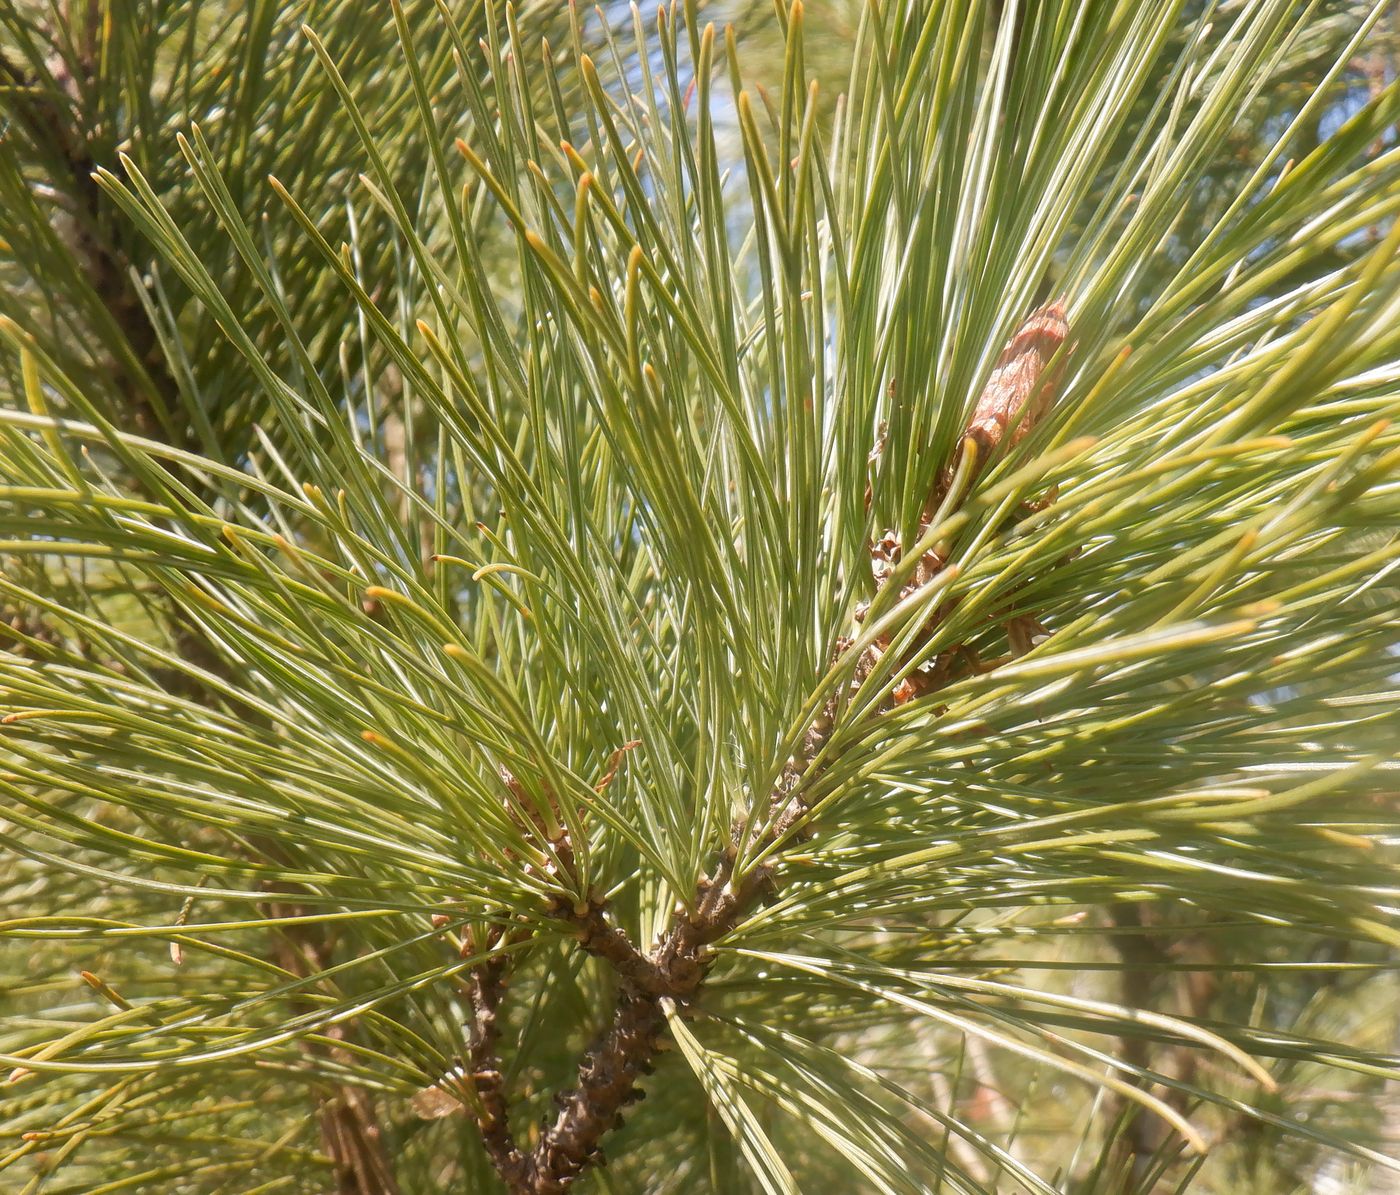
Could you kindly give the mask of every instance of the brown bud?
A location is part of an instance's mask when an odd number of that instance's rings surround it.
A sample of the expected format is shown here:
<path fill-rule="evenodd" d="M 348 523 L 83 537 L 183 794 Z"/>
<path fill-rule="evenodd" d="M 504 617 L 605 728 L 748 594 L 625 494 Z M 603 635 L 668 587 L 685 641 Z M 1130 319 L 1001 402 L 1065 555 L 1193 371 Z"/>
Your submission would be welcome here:
<path fill-rule="evenodd" d="M 1014 447 L 1049 412 L 1054 400 L 1058 376 L 1042 377 L 1047 365 L 1068 336 L 1064 299 L 1057 299 L 1033 311 L 1013 334 L 996 363 L 964 433 L 978 443 L 983 461 L 988 459 L 1012 428 L 1009 447 Z M 1033 405 L 1022 413 L 1029 399 Z"/>
<path fill-rule="evenodd" d="M 420 1119 L 435 1120 L 465 1111 L 465 1106 L 460 1098 L 439 1084 L 421 1089 L 410 1098 L 411 1108 Z"/>

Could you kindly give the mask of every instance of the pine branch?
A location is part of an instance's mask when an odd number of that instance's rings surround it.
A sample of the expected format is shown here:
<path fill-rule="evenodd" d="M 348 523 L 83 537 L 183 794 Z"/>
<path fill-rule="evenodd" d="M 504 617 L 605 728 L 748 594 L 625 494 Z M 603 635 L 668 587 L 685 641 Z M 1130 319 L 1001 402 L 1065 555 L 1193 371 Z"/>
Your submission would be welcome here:
<path fill-rule="evenodd" d="M 265 1077 L 296 1068 L 318 1106 L 317 1172 L 327 1190 L 503 1181 L 515 1195 L 585 1186 L 634 1099 L 650 1097 L 648 1128 L 676 1138 L 678 1182 L 726 1132 L 739 1166 L 764 1188 L 1092 1183 L 1191 1181 L 1173 1136 L 1134 1156 L 1130 1135 L 1170 1124 L 1190 1149 L 1232 1140 L 1224 1155 L 1331 1147 L 1383 1165 L 1358 1100 L 1393 1071 L 1367 1005 L 1313 1037 L 1278 1033 L 1280 1013 L 1319 986 L 1285 932 L 1257 939 L 1239 921 L 1391 947 L 1384 778 L 1393 584 L 1396 244 L 1362 258 L 1355 229 L 1383 231 L 1399 166 L 1373 151 L 1400 106 L 1390 87 L 1324 139 L 1316 124 L 1358 85 L 1331 73 L 1247 162 L 1229 128 L 1305 40 L 1342 73 L 1363 42 L 1271 0 L 1211 25 L 1174 9 L 1058 5 L 948 20 L 919 3 L 861 10 L 851 82 L 834 122 L 811 79 L 814 15 L 783 4 L 781 77 L 764 81 L 691 8 L 660 18 L 661 54 L 602 38 L 611 66 L 571 27 L 583 112 L 563 92 L 569 50 L 532 77 L 518 21 L 487 22 L 478 58 L 454 6 L 394 4 L 395 53 L 343 5 L 318 14 L 322 87 L 278 14 L 176 47 L 182 19 L 98 28 L 91 0 L 57 4 L 55 47 L 22 18 L 9 57 L 41 84 L 0 74 L 10 258 L 25 278 L 4 309 L 37 338 L 2 422 L 6 576 L 19 653 L 6 653 L 6 842 L 43 855 L 21 869 L 11 936 L 56 943 L 170 936 L 168 897 L 183 893 L 176 947 L 234 945 L 174 977 L 128 965 L 136 1002 L 74 1039 L 71 1013 L 20 959 L 19 1056 L 67 1054 L 7 1125 L 57 1143 L 112 1066 L 149 1070 L 151 1105 L 92 1135 L 67 1182 L 120 1169 L 144 1129 L 190 1173 L 236 1168 L 280 1117 L 255 1095 L 219 1135 L 168 1136 L 243 1073 L 185 1030 L 215 1012 Z M 192 455 L 137 439 L 113 361 L 149 386 L 73 237 L 102 224 L 179 386 L 171 419 L 248 430 L 236 411 L 270 413 L 243 451 L 210 440 Z M 1189 903 L 1242 975 L 1207 1008 L 1165 978 L 1194 942 L 1141 940 L 1058 909 L 1108 909 L 1142 891 Z M 457 1159 L 458 1133 L 428 1130 L 388 1168 L 369 1089 L 336 1092 L 374 1058 L 435 1081 L 411 1098 L 419 1116 L 473 1119 L 485 1148 Z M 95 224 L 70 179 L 74 156 L 8 110 L 38 96 L 99 164 L 129 144 L 152 186 L 100 172 L 109 213 Z M 1037 432 L 1068 329 L 1052 305 L 1025 322 L 995 363 L 1001 328 L 1048 294 L 1054 277 L 1076 295 L 1073 404 Z M 623 726 L 647 735 L 646 770 L 614 801 L 571 769 L 612 749 Z M 246 210 L 255 180 L 288 160 L 303 163 L 282 195 L 304 239 Z M 159 167 L 155 139 L 187 116 L 205 125 L 185 178 Z M 1082 1141 L 1031 1140 L 1005 1112 L 1019 1087 L 1026 1116 L 1082 1119 Z M 147 250 L 179 273 L 178 329 L 147 299 Z M 1095 967 L 1105 931 L 1131 953 L 1067 990 L 1025 969 Z M 289 986 L 240 977 L 256 927 Z M 714 135 L 722 53 L 740 137 Z M 645 1079 L 674 1044 L 698 1087 Z M 1018 491 L 1061 459 L 1043 519 Z M 460 130 L 472 173 L 464 188 L 441 145 Z M 74 1163 L 65 1145 L 20 1161 L 38 1174 Z M 237 920 L 188 917 L 202 887 Z M 58 393 L 103 416 L 86 424 L 48 408 Z M 1100 1149 L 1098 1112 L 1118 1098 L 1124 1113 Z M 1046 1073 L 1112 1093 L 1088 1106 Z M 905 1085 L 913 1044 L 936 1075 Z M 1205 1061 L 1211 1052 L 1249 1075 L 1247 1089 Z M 584 990 L 587 1054 L 569 1032 Z M 1280 1092 L 1262 1057 L 1297 1078 Z"/>
<path fill-rule="evenodd" d="M 663 1047 L 668 1009 L 683 1009 L 697 998 L 714 957 L 708 947 L 731 932 L 777 882 L 778 862 L 763 862 L 738 874 L 739 843 L 761 857 L 777 860 L 784 845 L 798 837 L 809 815 L 801 790 L 836 726 L 840 696 L 833 695 L 807 732 L 800 752 L 786 764 L 757 821 L 735 823 L 730 845 L 708 875 L 699 880 L 692 910 L 678 909 L 667 932 L 651 952 L 643 955 L 608 918 L 603 901 L 555 908 L 556 915 L 575 927 L 580 948 L 610 964 L 618 979 L 618 995 L 607 1024 L 579 1064 L 575 1086 L 555 1096 L 559 1111 L 528 1156 L 521 1152 L 507 1124 L 508 1113 L 501 1088 L 495 1024 L 507 956 L 497 956 L 473 970 L 472 990 L 475 1018 L 471 1031 L 479 1131 L 498 1173 L 513 1195 L 562 1195 L 588 1167 L 605 1164 L 601 1139 L 621 1123 L 627 1106 L 643 1096 L 638 1086 Z M 1045 371 L 1067 336 L 1063 304 L 1057 300 L 1032 313 L 1009 341 L 989 379 L 962 440 L 961 470 L 944 470 L 937 479 L 918 535 L 922 538 L 952 489 L 955 502 L 977 471 L 1006 440 L 1014 447 L 1049 410 L 1058 378 Z M 885 698 L 875 716 L 951 681 L 961 648 L 952 648 Z M 863 649 L 848 684 L 854 692 L 882 662 L 891 640 L 884 635 Z M 908 597 L 931 584 L 947 561 L 924 557 L 899 596 Z M 945 604 L 933 611 L 900 664 L 910 662 L 953 608 Z M 573 879 L 573 849 L 566 834 L 551 844 L 566 873 Z M 877 593 L 894 575 L 873 547 Z M 839 642 L 837 657 L 854 648 L 851 640 Z M 505 781 L 519 796 L 520 784 L 507 772 Z M 897 546 L 885 561 L 893 566 L 900 558 Z"/>
<path fill-rule="evenodd" d="M 177 426 L 173 416 L 180 408 L 180 392 L 139 289 L 139 270 L 119 237 L 120 215 L 94 178 L 97 162 L 93 144 L 81 131 L 97 124 L 69 111 L 65 98 L 76 107 L 83 88 L 97 70 L 96 40 L 100 35 L 101 6 L 92 3 L 86 10 L 77 71 L 87 73 L 81 82 L 65 62 L 53 77 L 60 91 L 28 76 L 0 51 L 0 77 L 10 94 L 9 110 L 38 150 L 48 153 L 56 166 L 55 188 L 69 196 L 72 209 L 58 226 L 71 254 L 120 341 L 108 364 L 123 411 L 140 435 L 188 448 L 190 429 Z M 396 1195 L 397 1187 L 373 1101 L 365 1090 L 351 1084 L 336 1084 L 316 1097 L 316 1117 L 324 1150 L 330 1158 L 340 1195 Z M 232 669 L 195 626 L 177 617 L 169 623 L 179 657 L 229 682 L 237 680 Z M 287 943 L 282 964 L 299 977 L 310 977 L 328 966 L 329 945 L 301 926 L 295 943 Z M 180 671 L 164 670 L 158 676 L 173 692 L 214 703 L 227 700 Z M 255 846 L 271 859 L 279 856 L 272 843 L 253 839 Z M 352 1026 L 336 1025 L 326 1031 L 332 1037 L 352 1033 Z M 239 711 L 257 723 L 260 717 L 247 708 Z M 303 1049 L 314 1052 L 319 1048 L 303 1042 Z"/>

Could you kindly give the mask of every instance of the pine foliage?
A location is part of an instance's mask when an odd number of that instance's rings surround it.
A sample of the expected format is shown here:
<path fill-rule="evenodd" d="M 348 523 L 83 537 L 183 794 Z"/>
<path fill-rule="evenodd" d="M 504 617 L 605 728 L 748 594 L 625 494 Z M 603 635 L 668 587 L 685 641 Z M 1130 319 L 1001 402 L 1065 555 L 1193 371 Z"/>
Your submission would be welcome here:
<path fill-rule="evenodd" d="M 0 1170 L 19 1191 L 648 1191 L 1044 1192 L 1361 1190 L 1397 1164 L 1396 702 L 1400 429 L 1400 85 L 1359 86 L 1353 63 L 1375 43 L 1384 5 L 1333 12 L 1281 0 L 908 1 L 850 6 L 851 76 L 833 101 L 807 69 L 825 14 L 798 1 L 767 16 L 777 65 L 689 2 L 646 15 L 423 4 L 9 4 L 0 67 L 0 593 L 10 630 L 0 658 L 0 842 L 5 850 Z M 1301 62 L 1319 64 L 1298 104 L 1274 105 L 1240 166 L 1239 130 Z"/>

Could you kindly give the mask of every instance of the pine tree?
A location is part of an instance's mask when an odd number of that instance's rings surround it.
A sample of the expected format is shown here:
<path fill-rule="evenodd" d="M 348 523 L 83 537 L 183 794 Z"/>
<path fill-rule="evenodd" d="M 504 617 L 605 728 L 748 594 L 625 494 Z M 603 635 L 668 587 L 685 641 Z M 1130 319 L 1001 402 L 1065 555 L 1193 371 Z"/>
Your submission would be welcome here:
<path fill-rule="evenodd" d="M 694 0 L 650 13 L 435 3 L 5 3 L 0 81 L 0 844 L 4 848 L 2 1170 L 7 1189 L 53 1192 L 1028 1192 L 1379 1190 L 1399 1168 L 1395 751 L 1400 439 L 1400 84 L 1385 82 L 1381 6 L 1051 0 L 782 5 L 729 29 Z M 839 96 L 816 79 L 850 62 Z"/>

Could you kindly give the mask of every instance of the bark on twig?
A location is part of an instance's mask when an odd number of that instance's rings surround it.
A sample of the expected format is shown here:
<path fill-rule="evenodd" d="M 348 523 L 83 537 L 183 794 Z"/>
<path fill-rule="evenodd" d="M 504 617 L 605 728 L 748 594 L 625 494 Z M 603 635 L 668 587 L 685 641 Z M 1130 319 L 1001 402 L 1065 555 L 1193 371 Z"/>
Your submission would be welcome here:
<path fill-rule="evenodd" d="M 667 976 L 653 960 L 638 950 L 625 933 L 608 918 L 605 907 L 591 902 L 583 910 L 567 909 L 562 918 L 576 927 L 578 943 L 586 952 L 607 962 L 623 981 L 640 991 L 665 994 L 670 986 Z"/>
<path fill-rule="evenodd" d="M 619 973 L 619 994 L 610 1021 L 581 1060 L 574 1086 L 555 1097 L 560 1111 L 519 1168 L 510 1157 L 498 1171 L 514 1195 L 561 1195 L 589 1166 L 606 1164 L 599 1144 L 606 1133 L 620 1124 L 625 1107 L 641 1097 L 638 1081 L 651 1070 L 666 1028 L 665 1000 L 683 1007 L 697 996 L 710 962 L 706 947 L 733 929 L 767 883 L 768 869 L 756 868 L 735 888 L 730 886 L 735 856 L 726 855 L 701 885 L 697 907 L 691 916 L 680 915 L 642 969 L 629 964 L 629 974 Z M 482 1125 L 483 1138 L 490 1125 Z"/>
<path fill-rule="evenodd" d="M 527 1177 L 529 1163 L 518 1147 L 510 1127 L 499 1048 L 498 1010 L 509 956 L 500 955 L 472 969 L 468 982 L 474 1017 L 469 1027 L 469 1045 L 473 1071 L 465 1080 L 475 1096 L 477 1121 L 485 1149 L 497 1171 L 512 1189 L 518 1189 Z"/>

